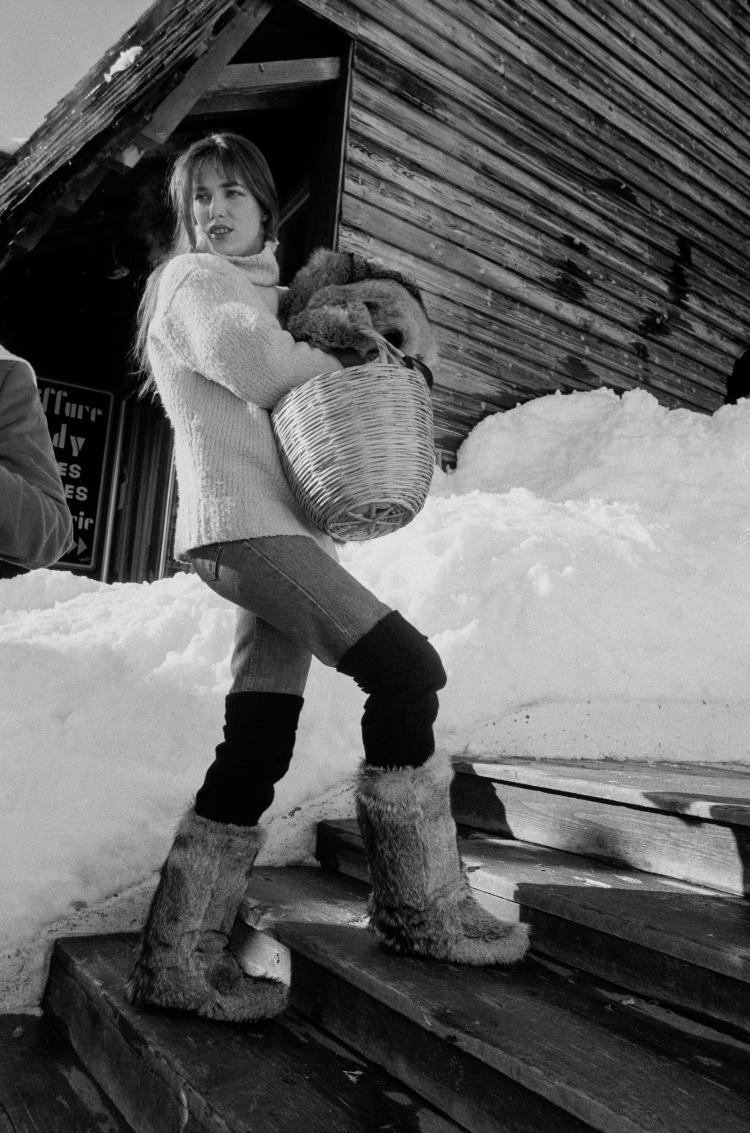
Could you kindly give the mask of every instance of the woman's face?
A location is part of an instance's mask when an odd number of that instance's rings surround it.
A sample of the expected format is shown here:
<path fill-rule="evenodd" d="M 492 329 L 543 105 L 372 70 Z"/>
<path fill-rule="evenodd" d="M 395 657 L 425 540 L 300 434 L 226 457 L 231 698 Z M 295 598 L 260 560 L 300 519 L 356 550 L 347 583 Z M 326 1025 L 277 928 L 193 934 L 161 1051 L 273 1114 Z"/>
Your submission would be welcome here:
<path fill-rule="evenodd" d="M 197 171 L 193 191 L 193 212 L 196 224 L 207 237 L 215 251 L 225 255 L 243 256 L 256 254 L 262 250 L 264 245 L 264 221 L 261 207 L 244 183 L 237 179 L 237 173 L 207 165 Z"/>

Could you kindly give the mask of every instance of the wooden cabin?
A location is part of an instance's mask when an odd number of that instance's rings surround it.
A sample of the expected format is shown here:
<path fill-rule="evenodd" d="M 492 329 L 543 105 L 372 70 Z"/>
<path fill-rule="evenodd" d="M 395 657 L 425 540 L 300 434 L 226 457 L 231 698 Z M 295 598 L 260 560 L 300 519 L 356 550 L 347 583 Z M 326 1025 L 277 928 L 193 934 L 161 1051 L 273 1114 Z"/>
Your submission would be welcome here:
<path fill-rule="evenodd" d="M 246 0 L 158 0 L 52 112 L 0 171 L 0 340 L 34 364 L 76 523 L 79 545 L 65 566 L 113 582 L 152 579 L 176 568 L 169 557 L 175 491 L 169 429 L 159 407 L 139 398 L 130 355 L 134 316 L 144 279 L 167 245 L 171 225 L 163 197 L 164 176 L 173 155 L 194 138 L 224 127 L 247 134 L 265 150 L 283 201 L 281 269 L 287 281 L 314 247 L 324 244 L 380 257 L 417 277 L 439 336 L 441 355 L 434 396 L 437 451 L 447 464 L 470 429 L 485 416 L 554 391 L 646 388 L 665 405 L 710 413 L 725 402 L 727 380 L 750 340 L 748 303 L 750 146 L 746 92 L 750 71 L 750 11 L 727 0 L 593 3 L 559 0 Z"/>

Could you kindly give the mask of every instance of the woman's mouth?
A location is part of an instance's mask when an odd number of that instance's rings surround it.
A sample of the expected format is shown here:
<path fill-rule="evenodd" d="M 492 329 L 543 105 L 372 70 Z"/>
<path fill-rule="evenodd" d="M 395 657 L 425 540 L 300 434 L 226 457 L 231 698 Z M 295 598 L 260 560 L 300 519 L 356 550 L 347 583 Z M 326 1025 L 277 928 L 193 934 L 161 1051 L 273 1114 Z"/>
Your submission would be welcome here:
<path fill-rule="evenodd" d="M 209 235 L 211 239 L 221 238 L 228 235 L 232 232 L 232 229 L 226 226 L 218 226 L 212 226 L 209 230 Z"/>

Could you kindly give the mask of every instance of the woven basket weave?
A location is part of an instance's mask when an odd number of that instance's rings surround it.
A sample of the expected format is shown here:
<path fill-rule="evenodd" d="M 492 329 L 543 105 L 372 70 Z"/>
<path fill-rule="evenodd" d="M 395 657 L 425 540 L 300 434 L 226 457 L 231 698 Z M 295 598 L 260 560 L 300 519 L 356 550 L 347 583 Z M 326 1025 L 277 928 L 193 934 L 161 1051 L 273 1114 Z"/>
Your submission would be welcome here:
<path fill-rule="evenodd" d="M 401 355 L 388 344 L 382 345 L 379 360 L 314 377 L 291 391 L 275 407 L 270 418 L 284 469 L 296 499 L 319 529 L 339 541 L 366 541 L 397 530 L 410 522 L 425 504 L 434 468 L 434 440 L 431 396 L 422 373 L 404 366 Z"/>

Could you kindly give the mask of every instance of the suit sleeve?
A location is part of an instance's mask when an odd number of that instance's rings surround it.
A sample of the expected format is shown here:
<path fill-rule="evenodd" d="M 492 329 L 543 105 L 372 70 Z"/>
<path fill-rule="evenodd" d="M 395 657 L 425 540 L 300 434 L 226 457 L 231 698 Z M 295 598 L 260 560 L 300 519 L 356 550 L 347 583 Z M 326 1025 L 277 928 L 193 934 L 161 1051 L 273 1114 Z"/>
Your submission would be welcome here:
<path fill-rule="evenodd" d="M 71 545 L 72 522 L 33 374 L 25 364 L 16 362 L 0 378 L 0 558 L 12 564 L 30 568 L 49 566 L 60 558 Z"/>
<path fill-rule="evenodd" d="M 316 375 L 342 368 L 336 356 L 295 341 L 259 299 L 257 306 L 238 299 L 235 282 L 222 264 L 201 264 L 194 261 L 186 265 L 174 260 L 172 277 L 163 281 L 171 291 L 160 330 L 170 348 L 181 361 L 203 376 L 224 386 L 241 399 L 270 410 L 289 390 Z"/>

